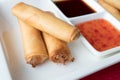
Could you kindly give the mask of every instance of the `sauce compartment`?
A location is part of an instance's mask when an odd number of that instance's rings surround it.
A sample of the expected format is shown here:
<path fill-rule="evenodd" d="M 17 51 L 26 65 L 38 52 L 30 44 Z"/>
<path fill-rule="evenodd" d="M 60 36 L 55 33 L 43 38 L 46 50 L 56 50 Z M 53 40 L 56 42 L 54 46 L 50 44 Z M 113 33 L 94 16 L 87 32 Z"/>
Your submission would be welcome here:
<path fill-rule="evenodd" d="M 120 26 L 119 28 L 120 24 L 119 21 L 117 21 L 114 17 L 109 14 L 105 12 L 101 12 L 101 13 L 86 15 L 87 16 L 81 16 L 74 18 L 70 19 L 71 22 L 75 25 L 80 24 L 78 23 L 83 23 L 89 21 L 100 19 L 103 19 L 107 21 L 115 27 L 113 28 L 117 28 L 115 29 L 120 30 Z M 96 50 L 88 41 L 85 37 L 85 35 L 84 37 L 82 34 L 81 39 L 83 43 L 94 55 L 99 56 L 104 56 L 109 54 L 109 55 L 113 53 L 115 53 L 119 51 L 120 51 L 120 46 L 119 46 L 105 50 L 101 51 Z M 110 33 L 109 35 L 111 35 Z"/>
<path fill-rule="evenodd" d="M 55 4 L 55 6 L 56 4 L 58 8 L 68 17 L 72 17 L 84 15 L 92 13 L 95 13 L 96 11 L 86 4 L 84 1 L 80 0 L 68 0 L 64 1 L 58 1 L 54 2 Z"/>
<path fill-rule="evenodd" d="M 75 17 L 80 16 L 91 14 L 96 13 L 103 11 L 104 10 L 100 7 L 102 6 L 99 6 L 97 2 L 93 0 L 53 0 L 53 2 L 56 6 L 66 17 L 71 18 Z"/>

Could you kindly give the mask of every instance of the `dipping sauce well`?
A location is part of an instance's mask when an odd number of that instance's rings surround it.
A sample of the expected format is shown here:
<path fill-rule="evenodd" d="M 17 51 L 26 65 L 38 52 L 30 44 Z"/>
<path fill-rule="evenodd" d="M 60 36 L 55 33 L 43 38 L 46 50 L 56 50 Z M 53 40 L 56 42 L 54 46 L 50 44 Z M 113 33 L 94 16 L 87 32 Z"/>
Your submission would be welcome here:
<path fill-rule="evenodd" d="M 87 14 L 94 13 L 95 11 L 82 0 L 65 0 L 61 1 L 56 1 L 54 2 L 61 11 L 68 17 L 73 17 Z"/>
<path fill-rule="evenodd" d="M 83 35 L 88 41 L 96 50 L 101 51 L 107 50 L 115 47 L 120 46 L 120 31 L 115 28 L 111 23 L 106 20 L 102 19 L 95 19 L 97 20 L 93 20 L 82 23 L 80 23 L 76 25 L 80 30 L 81 34 L 83 34 Z"/>

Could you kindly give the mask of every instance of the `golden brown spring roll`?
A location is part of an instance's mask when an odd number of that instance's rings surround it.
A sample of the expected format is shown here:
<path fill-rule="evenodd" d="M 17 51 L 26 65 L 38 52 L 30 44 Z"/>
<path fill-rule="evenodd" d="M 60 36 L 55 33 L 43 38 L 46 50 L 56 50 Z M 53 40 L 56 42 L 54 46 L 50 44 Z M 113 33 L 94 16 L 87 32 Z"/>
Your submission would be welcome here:
<path fill-rule="evenodd" d="M 24 54 L 26 61 L 26 62 L 30 64 L 34 67 L 39 64 L 43 63 L 48 57 L 47 50 L 45 46 L 45 42 L 44 44 L 43 39 L 41 36 L 41 32 L 34 28 L 26 24 L 20 20 L 19 21 L 20 27 L 22 35 L 24 50 Z"/>
<path fill-rule="evenodd" d="M 98 3 L 105 9 L 110 13 L 117 19 L 120 20 L 120 14 L 119 10 L 113 7 L 105 2 L 103 1 L 105 0 L 98 0 Z"/>
<path fill-rule="evenodd" d="M 53 36 L 67 42 L 70 42 L 74 40 L 80 36 L 80 32 L 78 28 L 74 27 L 66 22 L 58 18 L 52 14 L 41 10 L 32 6 L 29 5 L 21 2 L 21 3 L 16 4 L 12 9 L 13 14 L 26 23 L 44 32 L 48 33 Z"/>
<path fill-rule="evenodd" d="M 46 44 L 49 56 L 49 59 L 54 62 L 57 63 L 61 63 L 65 64 L 66 62 L 70 62 L 74 60 L 74 59 L 71 54 L 66 42 L 60 40 L 46 33 L 43 33 L 44 40 Z"/>
<path fill-rule="evenodd" d="M 105 2 L 116 8 L 120 10 L 120 0 L 104 0 Z"/>

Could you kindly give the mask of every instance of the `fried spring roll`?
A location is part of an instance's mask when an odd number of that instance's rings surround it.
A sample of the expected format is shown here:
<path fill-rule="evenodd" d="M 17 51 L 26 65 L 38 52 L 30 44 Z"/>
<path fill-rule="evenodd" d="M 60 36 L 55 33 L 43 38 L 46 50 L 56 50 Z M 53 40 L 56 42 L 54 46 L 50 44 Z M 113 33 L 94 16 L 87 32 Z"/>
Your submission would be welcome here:
<path fill-rule="evenodd" d="M 110 13 L 117 19 L 120 20 L 120 14 L 119 10 L 113 7 L 105 2 L 103 1 L 105 0 L 98 0 L 98 3 L 105 9 Z"/>
<path fill-rule="evenodd" d="M 32 6 L 26 4 L 21 2 L 21 3 L 16 4 L 12 9 L 13 14 L 26 23 L 44 32 L 48 33 L 53 36 L 67 42 L 70 42 L 74 40 L 80 36 L 80 32 L 78 28 L 74 27 L 66 22 L 58 18 L 52 14 L 41 10 Z"/>
<path fill-rule="evenodd" d="M 120 10 L 120 0 L 103 0 L 107 3 Z"/>
<path fill-rule="evenodd" d="M 39 31 L 36 29 L 30 26 L 29 26 L 20 20 L 19 21 L 20 26 L 23 42 L 24 50 L 24 54 L 26 61 L 26 62 L 30 64 L 34 67 L 39 64 L 43 63 L 48 57 L 47 51 L 45 45 L 43 41 L 43 37 L 42 39 L 41 35 L 40 31 Z"/>
<path fill-rule="evenodd" d="M 61 63 L 65 64 L 66 62 L 70 62 L 74 60 L 74 59 L 71 54 L 66 42 L 60 40 L 46 33 L 43 33 L 44 40 L 46 44 L 49 56 L 49 59 L 54 62 L 57 63 Z"/>

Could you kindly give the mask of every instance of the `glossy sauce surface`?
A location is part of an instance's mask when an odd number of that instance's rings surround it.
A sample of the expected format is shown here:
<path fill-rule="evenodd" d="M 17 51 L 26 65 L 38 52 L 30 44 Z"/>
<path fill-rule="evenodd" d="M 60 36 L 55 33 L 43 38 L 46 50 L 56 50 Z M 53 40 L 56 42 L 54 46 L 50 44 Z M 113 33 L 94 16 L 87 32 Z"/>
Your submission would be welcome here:
<path fill-rule="evenodd" d="M 96 11 L 94 10 L 84 2 L 81 0 L 65 0 L 63 1 L 58 1 L 54 2 L 61 11 L 68 17 L 72 17 L 79 16 L 87 14 L 93 13 Z"/>
<path fill-rule="evenodd" d="M 93 20 L 82 23 L 80 23 L 76 25 L 80 30 L 80 31 L 83 35 L 94 48 L 99 51 L 104 51 L 115 47 L 120 46 L 120 31 L 115 28 L 111 23 L 104 19 L 95 19 L 97 20 Z"/>

